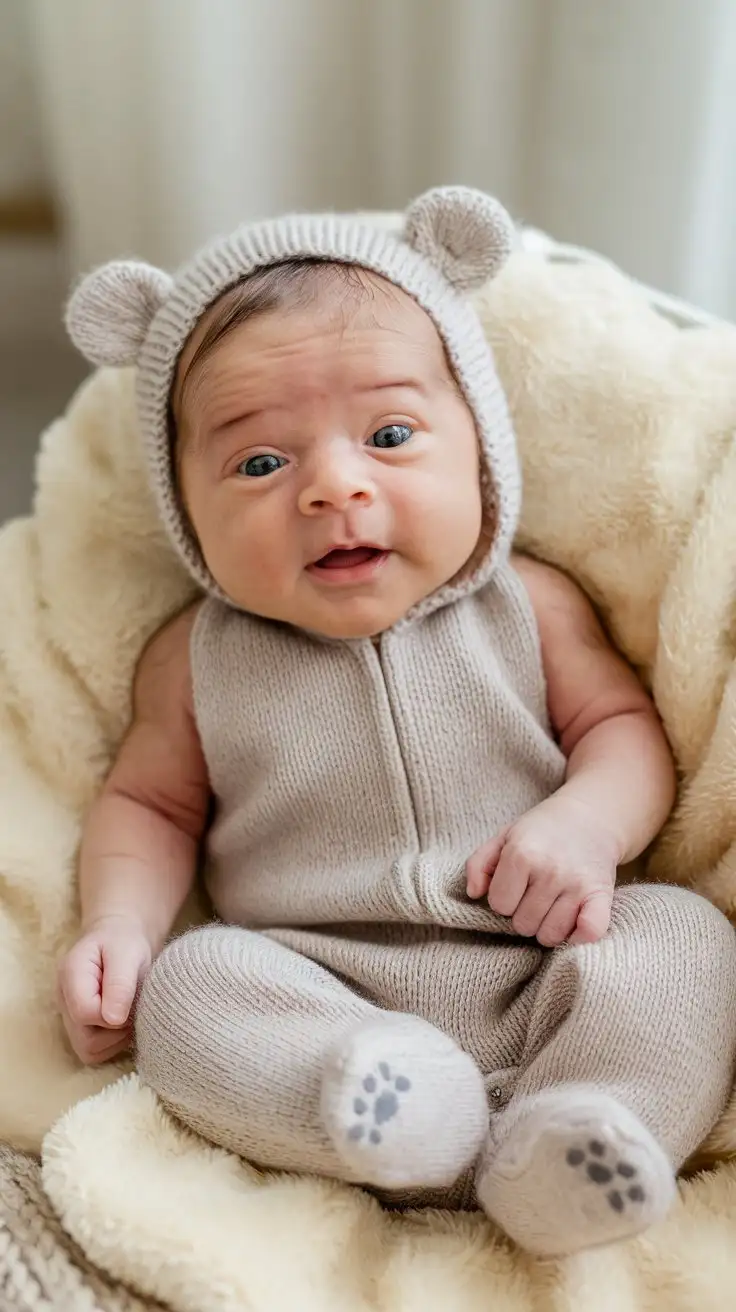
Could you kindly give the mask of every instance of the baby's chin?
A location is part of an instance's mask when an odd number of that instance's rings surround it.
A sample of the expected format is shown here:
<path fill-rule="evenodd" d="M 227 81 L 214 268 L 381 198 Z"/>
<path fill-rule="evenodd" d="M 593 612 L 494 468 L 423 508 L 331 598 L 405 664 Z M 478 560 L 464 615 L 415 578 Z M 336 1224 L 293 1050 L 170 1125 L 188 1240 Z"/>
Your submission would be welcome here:
<path fill-rule="evenodd" d="M 405 610 L 398 612 L 381 608 L 354 608 L 337 604 L 327 610 L 303 611 L 283 617 L 284 622 L 316 636 L 335 641 L 355 641 L 375 639 L 403 618 Z"/>
<path fill-rule="evenodd" d="M 328 639 L 347 641 L 376 639 L 399 623 L 434 589 L 419 590 L 385 586 L 349 597 L 322 598 L 316 597 L 313 604 L 305 604 L 288 622 L 297 627 Z"/>
<path fill-rule="evenodd" d="M 259 605 L 257 601 L 242 594 L 234 595 L 218 581 L 218 585 L 235 607 L 243 612 L 265 620 L 286 625 L 321 638 L 337 641 L 357 641 L 377 638 L 401 620 L 414 605 L 415 601 L 400 607 L 375 598 L 343 598 L 323 603 L 307 604 Z"/>
<path fill-rule="evenodd" d="M 297 626 L 308 632 L 320 637 L 336 641 L 360 641 L 376 639 L 393 626 L 401 616 L 382 619 L 348 619 L 337 616 L 332 620 L 321 617 L 311 624 L 303 623 Z"/>

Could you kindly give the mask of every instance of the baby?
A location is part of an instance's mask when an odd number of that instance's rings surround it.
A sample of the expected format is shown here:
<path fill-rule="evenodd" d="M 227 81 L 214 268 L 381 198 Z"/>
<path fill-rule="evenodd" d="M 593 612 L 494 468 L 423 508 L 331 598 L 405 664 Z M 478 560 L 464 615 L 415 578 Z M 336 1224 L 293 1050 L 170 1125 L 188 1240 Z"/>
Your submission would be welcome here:
<path fill-rule="evenodd" d="M 114 263 L 89 276 L 73 296 L 68 318 L 72 338 L 95 364 L 136 364 L 142 429 L 160 512 L 177 550 L 206 596 L 152 639 L 137 668 L 132 724 L 84 831 L 80 865 L 83 934 L 60 968 L 64 1019 L 73 1048 L 85 1062 L 109 1060 L 135 1041 L 139 1074 L 177 1118 L 210 1140 L 269 1168 L 310 1172 L 370 1186 L 389 1205 L 479 1206 L 530 1252 L 556 1256 L 633 1234 L 664 1215 L 675 1194 L 675 1173 L 720 1115 L 730 1091 L 736 1052 L 736 936 L 725 918 L 707 902 L 679 887 L 616 885 L 617 870 L 647 848 L 674 802 L 674 769 L 655 710 L 575 585 L 548 566 L 510 555 L 521 491 L 514 436 L 490 351 L 466 294 L 498 271 L 513 241 L 510 219 L 490 197 L 456 187 L 431 191 L 411 205 L 400 233 L 350 218 L 299 216 L 243 228 L 204 251 L 174 279 L 141 263 Z M 192 883 L 203 841 L 205 878 L 218 921 L 166 942 Z"/>

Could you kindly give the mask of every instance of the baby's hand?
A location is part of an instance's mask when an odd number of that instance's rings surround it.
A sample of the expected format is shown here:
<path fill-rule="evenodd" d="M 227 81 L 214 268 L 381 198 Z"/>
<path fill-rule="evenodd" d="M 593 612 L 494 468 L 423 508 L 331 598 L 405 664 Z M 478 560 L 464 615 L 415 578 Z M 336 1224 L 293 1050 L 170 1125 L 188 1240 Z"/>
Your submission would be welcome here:
<path fill-rule="evenodd" d="M 472 854 L 466 866 L 468 896 L 478 898 L 488 895 L 489 906 L 497 913 L 512 920 L 513 927 L 521 936 L 536 937 L 542 946 L 556 946 L 567 940 L 574 944 L 591 943 L 601 938 L 608 929 L 619 854 L 614 836 L 599 826 L 588 807 L 560 793 L 539 805 Z"/>
<path fill-rule="evenodd" d="M 112 1059 L 130 1048 L 132 1040 L 132 1008 L 139 983 L 151 965 L 151 946 L 138 922 L 121 916 L 110 916 L 93 923 L 61 962 L 59 973 L 59 990 L 62 1018 L 73 1049 L 84 1064 L 95 1065 Z"/>

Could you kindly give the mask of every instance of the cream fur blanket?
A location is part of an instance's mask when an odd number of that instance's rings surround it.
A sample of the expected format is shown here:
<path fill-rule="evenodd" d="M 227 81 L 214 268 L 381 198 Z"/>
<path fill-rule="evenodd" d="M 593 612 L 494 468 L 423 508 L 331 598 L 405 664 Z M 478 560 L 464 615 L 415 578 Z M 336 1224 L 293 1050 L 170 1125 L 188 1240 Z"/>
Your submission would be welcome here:
<path fill-rule="evenodd" d="M 94 794 L 127 720 L 132 669 L 145 638 L 187 599 L 190 589 L 157 527 L 141 470 L 129 374 L 100 371 L 43 439 L 34 517 L 4 527 L 0 544 L 0 1137 L 35 1152 L 44 1140 L 44 1181 L 67 1229 L 93 1262 L 180 1312 L 298 1309 L 302 1312 L 527 1311 L 661 1312 L 733 1308 L 736 1283 L 736 1163 L 683 1185 L 680 1203 L 667 1223 L 644 1240 L 557 1264 L 536 1264 L 514 1251 L 478 1216 L 389 1217 L 359 1191 L 308 1180 L 267 1177 L 186 1135 L 164 1116 L 133 1076 L 105 1089 L 123 1070 L 81 1071 L 64 1044 L 54 1005 L 55 962 L 75 931 L 74 857 L 81 813 Z M 526 469 L 526 496 L 520 544 L 570 570 L 598 601 L 619 644 L 651 684 L 681 767 L 681 805 L 653 856 L 652 872 L 695 885 L 731 912 L 736 907 L 736 443 L 736 328 L 681 331 L 653 313 L 631 283 L 603 266 L 553 265 L 540 256 L 518 254 L 479 302 L 513 409 Z M 736 1151 L 736 1111 L 728 1113 L 712 1143 L 717 1152 Z"/>

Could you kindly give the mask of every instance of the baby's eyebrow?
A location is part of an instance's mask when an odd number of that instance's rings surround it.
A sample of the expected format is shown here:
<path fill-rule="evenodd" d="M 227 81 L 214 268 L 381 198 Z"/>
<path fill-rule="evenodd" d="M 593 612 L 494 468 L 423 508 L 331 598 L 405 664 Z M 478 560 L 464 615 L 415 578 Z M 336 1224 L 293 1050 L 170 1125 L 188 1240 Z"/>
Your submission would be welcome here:
<path fill-rule="evenodd" d="M 416 378 L 400 377 L 396 379 L 391 378 L 377 381 L 355 383 L 351 390 L 355 395 L 362 395 L 389 390 L 412 390 L 426 399 L 430 391 L 425 384 Z M 216 442 L 233 429 L 262 416 L 273 409 L 282 408 L 277 404 L 273 406 L 267 405 L 260 405 L 236 414 L 224 421 L 213 426 L 208 433 L 208 441 Z"/>
<path fill-rule="evenodd" d="M 216 437 L 235 427 L 260 417 L 268 411 L 262 407 L 243 411 L 215 426 L 212 431 L 212 435 Z"/>
<path fill-rule="evenodd" d="M 427 393 L 426 385 L 416 379 L 405 378 L 391 379 L 383 381 L 359 384 L 353 390 L 361 393 L 388 390 L 413 390 L 423 395 Z"/>
<path fill-rule="evenodd" d="M 364 394 L 388 390 L 412 390 L 426 398 L 427 390 L 426 386 L 417 380 L 405 379 L 400 379 L 360 384 L 356 384 L 351 390 L 356 394 Z M 236 426 L 240 426 L 273 410 L 282 407 L 275 405 L 257 407 L 238 414 L 220 424 L 216 425 L 212 430 L 211 436 L 216 439 Z"/>

